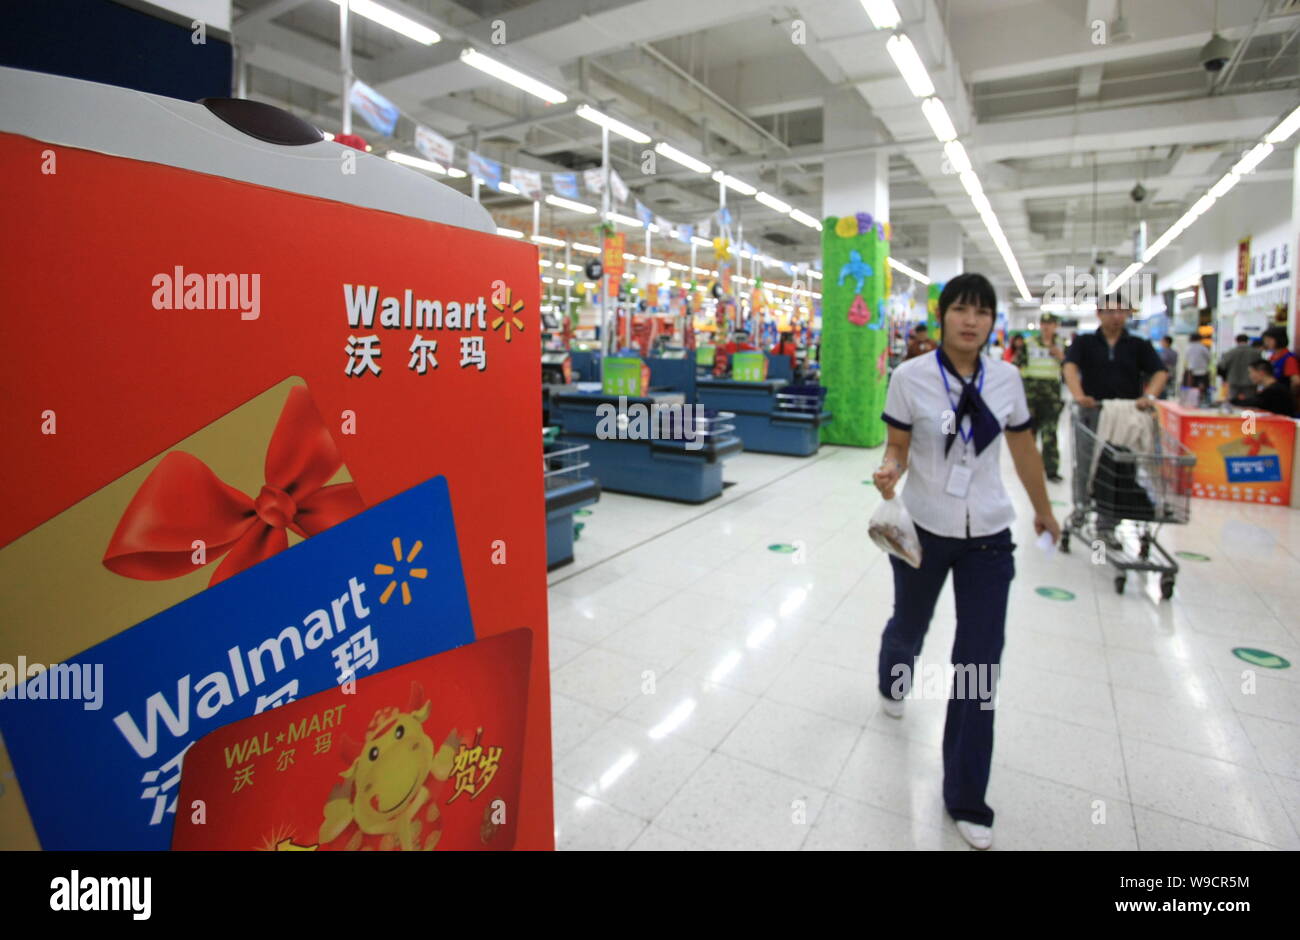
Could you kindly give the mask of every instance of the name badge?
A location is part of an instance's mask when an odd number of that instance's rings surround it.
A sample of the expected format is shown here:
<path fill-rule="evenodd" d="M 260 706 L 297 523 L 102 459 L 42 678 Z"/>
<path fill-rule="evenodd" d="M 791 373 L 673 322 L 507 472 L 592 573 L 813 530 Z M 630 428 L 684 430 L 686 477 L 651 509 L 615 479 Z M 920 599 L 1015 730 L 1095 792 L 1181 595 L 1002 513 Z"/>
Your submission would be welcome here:
<path fill-rule="evenodd" d="M 972 473 L 971 468 L 964 464 L 956 464 L 951 467 L 946 488 L 947 493 L 959 499 L 965 499 L 969 490 Z"/>

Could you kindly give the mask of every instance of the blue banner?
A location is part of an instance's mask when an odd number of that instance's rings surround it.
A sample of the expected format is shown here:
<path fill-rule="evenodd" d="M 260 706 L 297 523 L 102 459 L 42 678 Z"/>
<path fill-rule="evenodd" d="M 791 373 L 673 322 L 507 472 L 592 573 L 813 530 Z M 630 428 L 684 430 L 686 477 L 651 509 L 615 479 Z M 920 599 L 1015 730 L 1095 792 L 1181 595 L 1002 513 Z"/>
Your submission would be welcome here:
<path fill-rule="evenodd" d="M 350 103 L 353 110 L 357 112 L 370 127 L 386 136 L 393 135 L 401 111 L 391 102 L 362 82 L 353 80 L 350 95 Z"/>
<path fill-rule="evenodd" d="M 468 161 L 468 170 L 471 176 L 479 179 L 494 189 L 499 189 L 502 181 L 502 167 L 500 163 L 489 159 L 471 150 Z"/>
<path fill-rule="evenodd" d="M 568 199 L 579 199 L 580 195 L 577 174 L 573 173 L 553 173 L 552 178 L 552 186 L 555 194 Z"/>

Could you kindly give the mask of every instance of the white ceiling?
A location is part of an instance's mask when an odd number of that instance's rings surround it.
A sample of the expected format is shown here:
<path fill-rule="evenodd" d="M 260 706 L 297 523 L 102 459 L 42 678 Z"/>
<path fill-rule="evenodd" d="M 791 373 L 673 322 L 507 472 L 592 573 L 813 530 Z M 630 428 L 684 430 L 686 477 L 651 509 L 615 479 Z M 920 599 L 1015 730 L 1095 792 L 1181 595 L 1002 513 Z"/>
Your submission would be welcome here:
<path fill-rule="evenodd" d="M 822 214 L 823 99 L 840 88 L 854 87 L 862 98 L 861 121 L 883 127 L 891 144 L 891 211 L 896 257 L 925 270 L 930 223 L 948 220 L 964 228 L 966 268 L 986 271 L 1007 291 L 1008 273 L 955 178 L 942 172 L 942 153 L 884 50 L 885 33 L 874 32 L 858 0 L 381 0 L 442 33 L 444 41 L 427 48 L 355 16 L 355 72 L 419 121 L 467 145 L 477 133 L 480 150 L 509 164 L 547 170 L 590 167 L 599 161 L 599 130 L 561 106 L 551 108 L 458 62 L 459 51 L 468 41 L 523 69 L 757 185 L 814 215 Z M 1095 21 L 1113 19 L 1117 0 L 895 0 L 959 130 L 1032 289 L 1067 264 L 1086 267 L 1098 253 L 1116 270 L 1132 259 L 1131 235 L 1142 218 L 1156 234 L 1181 214 L 1250 144 L 1300 101 L 1300 4 L 1294 0 L 1225 0 L 1217 5 L 1219 30 L 1240 43 L 1240 58 L 1212 84 L 1196 55 L 1215 26 L 1215 0 L 1124 0 L 1132 40 L 1095 45 Z M 338 128 L 338 11 L 328 0 L 235 0 L 235 39 L 246 62 L 250 96 L 288 107 L 330 130 Z M 613 163 L 643 202 L 668 218 L 686 220 L 716 206 L 716 184 L 662 160 L 654 177 L 641 175 L 639 145 L 616 144 Z M 749 202 L 744 206 L 745 238 L 784 261 L 810 260 L 818 254 L 818 234 Z M 528 229 L 532 205 L 495 193 L 483 199 L 501 224 Z M 413 153 L 413 122 L 403 121 L 392 141 L 368 135 L 378 152 L 390 147 Z M 1290 149 L 1266 160 L 1255 178 L 1266 180 L 1290 176 Z M 580 232 L 590 220 L 548 208 L 545 225 Z M 489 48 L 493 22 L 505 22 L 507 43 Z M 1149 194 L 1139 206 L 1127 196 L 1139 179 Z M 801 23 L 807 43 L 791 41 Z"/>

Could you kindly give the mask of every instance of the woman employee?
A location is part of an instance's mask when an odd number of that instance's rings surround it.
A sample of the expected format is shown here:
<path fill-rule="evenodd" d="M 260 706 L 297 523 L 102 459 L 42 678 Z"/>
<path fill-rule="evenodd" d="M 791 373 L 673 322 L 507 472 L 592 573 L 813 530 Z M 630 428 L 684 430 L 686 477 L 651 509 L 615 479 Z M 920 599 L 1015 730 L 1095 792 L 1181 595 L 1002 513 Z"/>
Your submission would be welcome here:
<path fill-rule="evenodd" d="M 899 719 L 935 605 L 950 570 L 953 574 L 957 620 L 952 659 L 957 671 L 947 710 L 943 744 L 945 804 L 961 835 L 976 849 L 991 846 L 994 811 L 984 802 L 993 747 L 993 690 L 1003 645 L 1008 592 L 1015 571 L 1010 527 L 1016 517 L 999 473 L 1000 437 L 1005 437 L 1018 475 L 1035 509 L 1034 530 L 1059 540 L 1059 525 L 1053 516 L 1021 378 L 1015 366 L 980 355 L 994 326 L 996 295 L 990 282 L 980 274 L 962 274 L 946 282 L 938 303 L 942 343 L 936 351 L 902 363 L 892 375 L 883 418 L 889 426 L 886 455 L 873 480 L 885 499 L 893 499 L 900 476 L 909 471 L 902 498 L 920 536 L 922 556 L 919 570 L 893 556 L 894 610 L 882 636 L 878 680 L 885 713 Z"/>

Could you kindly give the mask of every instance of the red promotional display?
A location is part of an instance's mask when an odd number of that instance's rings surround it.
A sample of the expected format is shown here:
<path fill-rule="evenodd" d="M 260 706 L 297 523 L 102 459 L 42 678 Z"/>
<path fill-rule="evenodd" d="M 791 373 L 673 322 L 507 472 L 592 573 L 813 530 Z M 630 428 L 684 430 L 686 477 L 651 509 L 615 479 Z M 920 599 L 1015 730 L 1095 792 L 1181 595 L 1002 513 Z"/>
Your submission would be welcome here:
<path fill-rule="evenodd" d="M 474 640 L 409 664 L 384 656 L 355 685 L 273 702 L 271 709 L 218 728 L 209 738 L 249 737 L 293 716 L 344 704 L 341 726 L 356 743 L 367 740 L 367 722 L 386 707 L 428 712 L 427 734 L 439 748 L 454 727 L 453 768 L 462 746 L 502 747 L 501 774 L 484 800 L 445 803 L 452 792 L 429 787 L 421 848 L 432 848 L 430 808 L 437 800 L 448 821 L 443 847 L 553 848 L 543 485 L 536 423 L 539 305 L 536 249 L 493 234 L 170 166 L 0 132 L 0 185 L 8 222 L 0 273 L 12 321 L 30 325 L 2 378 L 0 551 L 17 585 L 4 582 L 0 662 L 62 662 L 202 592 L 224 590 L 236 598 L 241 579 L 367 517 L 386 502 L 439 476 L 449 492 L 453 540 L 426 547 L 394 526 L 394 555 L 373 557 L 370 592 L 332 601 L 335 621 L 352 608 L 379 618 L 416 601 L 409 616 L 436 616 L 442 599 L 428 592 L 445 569 L 463 573 Z M 0 848 L 35 848 L 46 840 L 24 801 L 24 771 L 13 748 L 15 778 L 0 796 Z M 191 744 L 181 792 L 230 789 L 222 748 L 201 737 Z M 251 848 L 272 815 L 240 809 L 226 798 L 237 823 L 192 842 L 197 847 Z M 386 161 L 348 151 L 358 164 L 357 193 L 391 168 Z M 158 685 L 165 693 L 207 666 L 158 664 Z M 74 556 L 87 572 L 89 601 L 57 579 Z M 480 838 L 493 824 L 479 803 L 508 803 L 501 837 Z M 329 635 L 329 603 L 303 597 L 302 611 L 323 607 L 312 635 Z M 338 782 L 345 768 L 336 754 L 318 776 Z M 82 602 L 86 617 L 58 613 Z"/>

